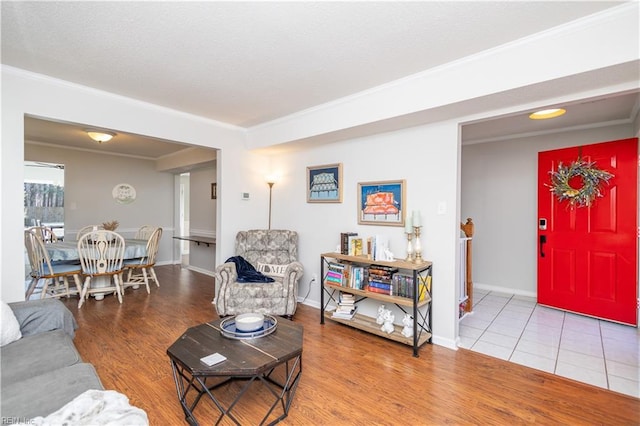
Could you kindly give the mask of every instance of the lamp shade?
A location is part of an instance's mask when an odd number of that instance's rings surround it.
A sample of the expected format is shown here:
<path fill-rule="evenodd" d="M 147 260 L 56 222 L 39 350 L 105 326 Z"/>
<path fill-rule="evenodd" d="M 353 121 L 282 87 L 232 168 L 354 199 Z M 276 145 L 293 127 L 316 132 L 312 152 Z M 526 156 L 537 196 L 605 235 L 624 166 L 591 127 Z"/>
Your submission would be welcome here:
<path fill-rule="evenodd" d="M 95 130 L 86 130 L 86 133 L 95 141 L 99 143 L 107 142 L 108 141 L 112 139 L 115 135 L 115 133 Z"/>
<path fill-rule="evenodd" d="M 272 185 L 279 181 L 279 176 L 275 174 L 271 174 L 266 176 L 265 177 L 265 181 L 270 185 Z"/>

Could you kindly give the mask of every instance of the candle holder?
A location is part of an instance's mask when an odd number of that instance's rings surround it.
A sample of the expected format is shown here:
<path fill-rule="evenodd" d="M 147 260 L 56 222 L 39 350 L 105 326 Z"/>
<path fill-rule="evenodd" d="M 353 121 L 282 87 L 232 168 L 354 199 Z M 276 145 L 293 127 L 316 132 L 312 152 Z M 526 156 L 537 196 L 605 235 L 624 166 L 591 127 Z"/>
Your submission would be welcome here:
<path fill-rule="evenodd" d="M 414 250 L 415 252 L 414 262 L 417 263 L 421 263 L 423 262 L 422 253 L 422 249 L 420 239 L 420 226 L 414 226 L 415 240 Z"/>
<path fill-rule="evenodd" d="M 412 233 L 406 233 L 407 237 L 408 244 L 407 245 L 407 254 L 406 261 L 409 262 L 413 262 L 414 252 L 412 244 Z"/>

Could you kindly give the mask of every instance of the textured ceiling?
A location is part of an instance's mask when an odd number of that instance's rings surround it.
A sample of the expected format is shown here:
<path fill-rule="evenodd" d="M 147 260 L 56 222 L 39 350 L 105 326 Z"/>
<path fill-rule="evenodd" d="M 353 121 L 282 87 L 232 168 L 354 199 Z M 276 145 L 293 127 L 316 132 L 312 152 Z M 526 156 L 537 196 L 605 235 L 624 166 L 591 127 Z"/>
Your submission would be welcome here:
<path fill-rule="evenodd" d="M 328 102 L 474 54 L 618 5 L 616 1 L 514 1 L 312 2 L 27 2 L 1 1 L 1 60 L 5 64 L 242 127 L 249 127 Z M 605 104 L 589 102 L 575 114 L 537 125 L 542 130 L 583 125 L 587 117 L 594 122 L 629 119 L 638 101 L 638 93 Z M 87 147 L 87 136 L 81 131 L 88 125 L 50 122 L 30 118 L 26 120 L 25 135 L 29 141 Z M 149 158 L 157 158 L 185 147 L 121 132 L 112 142 L 90 148 Z M 536 131 L 523 117 L 502 117 L 485 123 L 474 123 L 463 127 L 463 140 L 477 141 Z M 540 88 L 531 88 L 530 100 L 546 92 Z M 549 85 L 545 90 L 557 93 L 567 85 Z"/>
<path fill-rule="evenodd" d="M 2 1 L 2 63 L 243 127 L 251 126 L 327 102 L 470 55 L 617 5 L 615 1 L 474 2 L 155 2 L 20 2 Z"/>

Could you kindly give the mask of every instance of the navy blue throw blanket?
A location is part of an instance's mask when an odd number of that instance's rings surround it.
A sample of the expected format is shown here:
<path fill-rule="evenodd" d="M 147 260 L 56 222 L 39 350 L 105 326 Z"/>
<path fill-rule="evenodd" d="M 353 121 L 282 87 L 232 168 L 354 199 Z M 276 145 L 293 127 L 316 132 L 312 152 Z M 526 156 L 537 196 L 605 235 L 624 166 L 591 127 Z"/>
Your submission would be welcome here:
<path fill-rule="evenodd" d="M 231 262 L 235 263 L 238 277 L 236 282 L 247 283 L 254 283 L 259 282 L 261 283 L 274 282 L 274 279 L 263 274 L 258 271 L 245 259 L 241 256 L 235 256 L 226 260 L 225 263 Z"/>

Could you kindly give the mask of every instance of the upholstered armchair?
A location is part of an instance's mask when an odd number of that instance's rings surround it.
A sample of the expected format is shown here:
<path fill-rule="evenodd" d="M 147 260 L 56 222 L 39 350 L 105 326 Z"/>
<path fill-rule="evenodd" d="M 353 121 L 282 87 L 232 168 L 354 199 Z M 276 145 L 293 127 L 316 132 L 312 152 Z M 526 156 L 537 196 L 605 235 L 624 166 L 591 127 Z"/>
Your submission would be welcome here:
<path fill-rule="evenodd" d="M 296 231 L 282 230 L 250 230 L 238 232 L 235 243 L 235 254 L 245 259 L 258 271 L 273 278 L 274 282 L 237 282 L 238 278 L 236 263 L 228 262 L 218 266 L 215 272 L 215 278 L 219 286 L 214 302 L 219 315 L 224 316 L 252 312 L 282 316 L 293 318 L 297 305 L 298 283 L 303 274 L 303 265 L 297 261 L 297 251 L 298 235 Z"/>

